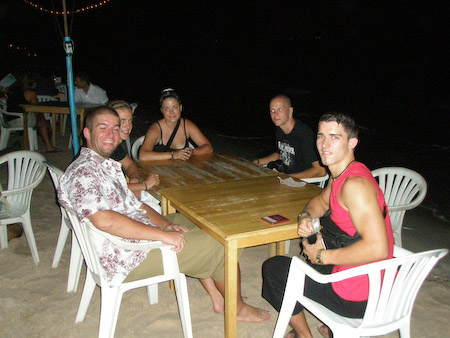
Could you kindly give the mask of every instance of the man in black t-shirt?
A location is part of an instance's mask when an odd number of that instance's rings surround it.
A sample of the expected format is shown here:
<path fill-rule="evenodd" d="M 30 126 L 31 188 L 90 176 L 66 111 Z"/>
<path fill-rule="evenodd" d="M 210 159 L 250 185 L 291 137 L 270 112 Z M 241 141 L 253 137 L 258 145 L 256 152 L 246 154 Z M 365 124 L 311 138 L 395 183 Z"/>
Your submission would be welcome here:
<path fill-rule="evenodd" d="M 265 157 L 254 160 L 254 163 L 261 165 L 266 165 L 273 161 L 282 160 L 283 166 L 278 166 L 276 170 L 284 172 L 296 178 L 305 178 L 320 177 L 326 175 L 326 169 L 320 165 L 315 146 L 315 138 L 311 129 L 300 121 L 293 118 L 293 109 L 290 99 L 284 95 L 278 95 L 271 100 L 270 105 L 270 114 L 273 122 L 277 128 L 276 133 L 277 151 Z"/>

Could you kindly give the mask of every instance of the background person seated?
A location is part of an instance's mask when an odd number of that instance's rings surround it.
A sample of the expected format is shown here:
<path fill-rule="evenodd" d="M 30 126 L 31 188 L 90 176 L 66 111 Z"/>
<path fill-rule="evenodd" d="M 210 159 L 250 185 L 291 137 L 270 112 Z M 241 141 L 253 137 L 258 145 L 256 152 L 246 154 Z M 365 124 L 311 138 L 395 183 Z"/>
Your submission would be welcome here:
<path fill-rule="evenodd" d="M 305 178 L 320 177 L 326 175 L 326 169 L 321 166 L 315 148 L 314 141 L 315 137 L 311 129 L 299 120 L 293 118 L 293 109 L 290 99 L 284 95 L 278 95 L 271 100 L 270 105 L 270 113 L 272 120 L 276 127 L 276 139 L 277 151 L 265 157 L 254 160 L 254 164 L 266 165 L 271 169 L 286 173 L 293 177 L 300 178 Z"/>
<path fill-rule="evenodd" d="M 187 119 L 181 118 L 182 107 L 181 100 L 173 89 L 169 88 L 162 91 L 160 99 L 160 108 L 164 118 L 152 124 L 147 131 L 145 139 L 139 152 L 139 160 L 168 160 L 172 159 L 188 160 L 191 156 L 207 154 L 213 152 L 213 147 L 207 138 L 193 122 Z"/>
<path fill-rule="evenodd" d="M 2 93 L 7 99 L 7 111 L 23 113 L 21 104 L 37 104 L 38 102 L 37 95 L 54 95 L 58 93 L 55 87 L 50 84 L 42 77 L 35 72 L 29 72 L 23 73 L 17 72 L 15 76 L 17 80 L 14 84 L 7 88 L 2 88 Z M 29 113 L 27 122 L 29 127 L 34 127 L 38 132 L 45 144 L 47 152 L 56 152 L 60 149 L 54 147 L 50 139 L 50 124 L 45 118 L 44 114 L 38 113 L 37 114 Z"/>
<path fill-rule="evenodd" d="M 90 83 L 90 79 L 88 73 L 82 71 L 76 75 L 74 83 L 77 88 L 75 90 L 75 102 L 77 103 L 96 104 L 100 105 L 104 104 L 108 101 L 108 97 L 105 90 L 94 84 Z"/>

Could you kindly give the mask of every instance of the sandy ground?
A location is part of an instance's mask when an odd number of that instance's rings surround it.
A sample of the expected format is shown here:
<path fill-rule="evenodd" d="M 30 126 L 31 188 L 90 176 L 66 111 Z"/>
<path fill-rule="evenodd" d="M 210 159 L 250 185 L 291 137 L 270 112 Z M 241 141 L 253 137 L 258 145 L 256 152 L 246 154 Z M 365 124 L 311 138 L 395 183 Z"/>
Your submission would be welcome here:
<path fill-rule="evenodd" d="M 48 173 L 42 182 L 34 191 L 31 210 L 32 223 L 41 260 L 38 266 L 34 265 L 24 236 L 10 241 L 9 248 L 0 251 L 0 337 L 97 337 L 100 309 L 100 293 L 98 288 L 92 300 L 84 322 L 75 324 L 75 319 L 85 279 L 84 266 L 78 289 L 75 293 L 66 293 L 66 287 L 70 254 L 70 241 L 68 240 L 59 266 L 55 269 L 51 267 L 60 225 L 60 213 L 55 201 L 54 188 Z M 159 303 L 152 306 L 148 304 L 144 289 L 133 290 L 125 294 L 122 301 L 116 331 L 116 337 L 183 337 L 174 294 L 165 283 L 159 287 Z M 450 257 L 446 256 L 430 275 L 420 291 L 414 307 L 411 323 L 411 337 L 448 337 L 447 321 L 450 316 L 450 290 L 449 285 Z M 247 296 L 251 304 L 272 311 L 272 320 L 259 324 L 238 323 L 238 337 L 271 337 L 275 325 L 277 314 L 261 296 L 261 265 L 267 257 L 268 250 L 267 245 L 246 249 L 241 259 L 243 295 Z M 449 224 L 433 217 L 430 211 L 420 207 L 407 213 L 403 235 L 404 247 L 414 251 L 436 248 L 449 247 L 450 229 Z M 224 337 L 224 316 L 213 312 L 209 298 L 197 280 L 188 278 L 188 285 L 194 337 Z M 248 141 L 228 140 L 221 141 L 209 135 L 216 149 L 250 158 L 254 156 L 255 150 Z M 71 151 L 66 149 L 67 137 L 58 140 L 58 144 L 64 151 L 60 153 L 44 154 L 48 161 L 63 169 L 69 164 L 72 156 Z M 319 322 L 308 313 L 308 321 L 313 329 L 313 337 L 320 337 L 315 328 Z M 20 149 L 21 141 L 12 137 L 8 151 Z M 290 256 L 297 253 L 298 241 L 292 241 Z M 6 183 L 5 169 L 0 170 L 0 182 Z M 398 333 L 394 332 L 385 337 L 398 337 Z"/>

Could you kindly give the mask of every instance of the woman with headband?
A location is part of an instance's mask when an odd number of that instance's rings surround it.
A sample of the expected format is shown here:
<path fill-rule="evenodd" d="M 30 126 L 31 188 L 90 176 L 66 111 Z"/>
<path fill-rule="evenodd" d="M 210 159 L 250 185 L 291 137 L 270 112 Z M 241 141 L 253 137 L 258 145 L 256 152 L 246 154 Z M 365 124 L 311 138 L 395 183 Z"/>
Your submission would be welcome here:
<path fill-rule="evenodd" d="M 139 160 L 172 160 L 177 159 L 187 161 L 191 156 L 207 154 L 213 152 L 213 147 L 207 138 L 193 122 L 187 119 L 181 118 L 182 106 L 181 101 L 174 89 L 168 88 L 163 90 L 160 99 L 160 108 L 164 118 L 151 125 L 148 130 L 144 141 L 139 152 Z"/>

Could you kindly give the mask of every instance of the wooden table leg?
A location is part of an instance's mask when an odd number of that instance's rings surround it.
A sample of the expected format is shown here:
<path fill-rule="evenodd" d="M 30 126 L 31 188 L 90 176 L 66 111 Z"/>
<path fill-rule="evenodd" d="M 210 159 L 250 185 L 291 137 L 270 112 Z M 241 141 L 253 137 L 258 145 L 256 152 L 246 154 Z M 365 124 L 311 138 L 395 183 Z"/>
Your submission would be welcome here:
<path fill-rule="evenodd" d="M 24 132 L 23 130 L 24 142 L 24 149 L 26 150 L 30 150 L 29 145 L 29 137 L 33 137 L 33 135 L 28 135 L 28 112 L 24 111 L 23 114 L 23 124 Z"/>
<path fill-rule="evenodd" d="M 67 115 L 63 115 L 63 114 L 59 116 L 59 120 L 60 134 L 63 135 L 65 131 L 64 130 L 64 123 L 63 123 L 65 118 L 66 118 Z"/>
<path fill-rule="evenodd" d="M 230 241 L 225 244 L 225 337 L 229 338 L 233 338 L 237 337 L 237 267 L 238 262 L 237 257 L 237 241 Z"/>
<path fill-rule="evenodd" d="M 161 202 L 162 216 L 167 216 L 168 214 L 175 213 L 176 211 L 176 210 L 171 204 L 169 200 L 168 200 L 164 197 L 163 196 Z"/>
<path fill-rule="evenodd" d="M 276 242 L 276 254 L 279 255 L 286 255 L 286 241 Z"/>
<path fill-rule="evenodd" d="M 277 253 L 277 243 L 269 243 L 268 249 L 269 247 L 269 252 L 268 254 L 269 258 L 275 256 Z"/>
<path fill-rule="evenodd" d="M 53 147 L 56 147 L 56 114 L 51 114 L 52 122 L 52 143 Z"/>
<path fill-rule="evenodd" d="M 168 204 L 169 204 L 168 200 L 164 197 L 162 197 L 161 202 L 162 216 L 164 216 L 168 215 Z"/>

